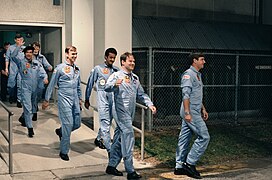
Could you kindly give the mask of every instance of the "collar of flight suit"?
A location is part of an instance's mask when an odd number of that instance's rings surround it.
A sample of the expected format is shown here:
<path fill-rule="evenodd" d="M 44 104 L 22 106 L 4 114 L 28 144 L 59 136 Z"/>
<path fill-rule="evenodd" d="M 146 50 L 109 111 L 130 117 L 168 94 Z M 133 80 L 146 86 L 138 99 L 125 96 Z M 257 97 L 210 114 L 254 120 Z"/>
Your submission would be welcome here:
<path fill-rule="evenodd" d="M 132 74 L 132 72 L 129 73 L 125 71 L 122 69 L 121 71 L 126 75 L 130 77 L 132 77 L 133 72 Z"/>
<path fill-rule="evenodd" d="M 200 75 L 202 74 L 198 71 L 197 71 L 195 67 L 191 66 L 190 65 L 190 69 L 199 75 Z"/>
<path fill-rule="evenodd" d="M 113 69 L 115 73 L 117 71 L 119 70 L 115 68 L 113 64 L 111 67 L 109 66 L 105 63 L 104 62 L 104 67 L 107 68 Z"/>
<path fill-rule="evenodd" d="M 65 64 L 74 68 L 76 65 L 74 64 L 72 65 L 68 63 L 69 62 L 65 60 Z"/>

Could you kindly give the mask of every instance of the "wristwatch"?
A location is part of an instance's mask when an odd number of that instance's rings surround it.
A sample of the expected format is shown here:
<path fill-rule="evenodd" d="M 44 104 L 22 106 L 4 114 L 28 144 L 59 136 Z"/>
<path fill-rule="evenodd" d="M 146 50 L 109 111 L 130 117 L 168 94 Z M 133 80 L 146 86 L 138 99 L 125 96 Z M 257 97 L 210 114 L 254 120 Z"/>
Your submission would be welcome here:
<path fill-rule="evenodd" d="M 190 115 L 190 114 L 189 110 L 188 112 L 185 112 L 185 115 Z"/>

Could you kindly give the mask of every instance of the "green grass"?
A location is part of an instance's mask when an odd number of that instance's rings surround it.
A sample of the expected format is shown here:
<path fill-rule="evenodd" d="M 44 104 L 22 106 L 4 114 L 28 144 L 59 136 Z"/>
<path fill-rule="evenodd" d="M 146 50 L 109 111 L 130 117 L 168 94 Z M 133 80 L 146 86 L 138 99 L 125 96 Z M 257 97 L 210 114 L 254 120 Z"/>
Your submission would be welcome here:
<path fill-rule="evenodd" d="M 198 163 L 199 165 L 206 164 L 211 165 L 223 163 L 234 160 L 245 160 L 251 158 L 258 158 L 270 156 L 272 155 L 272 123 L 266 124 L 262 124 L 254 123 L 256 124 L 237 126 L 224 125 L 218 126 L 208 126 L 211 139 L 208 147 L 205 153 L 202 157 Z M 175 165 L 175 153 L 177 145 L 177 140 L 180 129 L 176 129 L 156 131 L 157 132 L 146 133 L 145 138 L 145 148 L 146 158 L 151 157 L 155 157 L 157 161 L 161 164 L 165 166 L 172 167 Z M 140 149 L 140 138 L 136 137 L 136 144 L 135 142 L 136 149 Z"/>

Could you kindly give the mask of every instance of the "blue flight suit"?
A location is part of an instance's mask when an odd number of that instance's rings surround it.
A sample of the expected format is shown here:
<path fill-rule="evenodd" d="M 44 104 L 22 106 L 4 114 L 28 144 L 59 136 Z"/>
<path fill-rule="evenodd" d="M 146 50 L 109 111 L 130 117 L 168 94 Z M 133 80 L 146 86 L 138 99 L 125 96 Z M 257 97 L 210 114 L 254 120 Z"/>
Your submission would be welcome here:
<path fill-rule="evenodd" d="M 20 47 L 16 47 L 11 55 L 12 58 L 11 58 L 14 63 L 18 66 L 18 73 L 20 74 L 22 82 L 21 83 L 21 87 L 20 87 L 22 94 L 22 99 L 23 111 L 25 122 L 27 128 L 33 128 L 32 123 L 33 112 L 35 112 L 37 108 L 36 104 L 38 83 L 41 79 L 43 80 L 48 78 L 48 77 L 43 67 L 38 61 L 34 60 L 28 61 L 25 57 L 21 59 L 22 58 L 19 51 L 22 49 Z"/>
<path fill-rule="evenodd" d="M 112 112 L 113 108 L 113 101 L 112 92 L 105 92 L 105 86 L 108 79 L 110 75 L 119 70 L 119 68 L 115 66 L 110 67 L 105 64 L 101 64 L 94 67 L 91 71 L 85 93 L 85 100 L 89 100 L 94 83 L 95 83 L 95 87 L 97 91 L 97 104 L 99 116 L 100 127 L 98 133 L 97 139 L 100 140 L 102 137 L 105 146 L 108 152 L 110 152 L 111 142 L 110 132 L 110 128 L 113 117 L 114 112 Z"/>
<path fill-rule="evenodd" d="M 66 60 L 64 63 L 60 64 L 55 68 L 53 73 L 45 95 L 45 100 L 49 101 L 52 93 L 56 85 L 58 88 L 58 110 L 59 118 L 61 122 L 61 128 L 62 136 L 60 144 L 60 152 L 63 154 L 68 154 L 70 147 L 70 140 L 71 132 L 77 129 L 81 126 L 80 105 L 81 94 L 80 83 L 81 83 L 80 76 L 80 71 L 79 67 L 75 65 L 70 65 Z"/>
<path fill-rule="evenodd" d="M 16 48 L 17 47 L 15 43 L 8 48 L 8 49 L 6 53 L 6 62 L 9 62 L 9 68 L 8 83 L 7 87 L 9 88 L 9 95 L 13 97 L 15 101 L 17 99 L 20 103 L 21 101 L 21 77 L 19 72 L 18 74 L 18 68 L 15 62 L 13 61 L 11 56 L 14 51 Z M 20 59 L 24 59 L 24 53 L 22 52 L 25 47 L 26 46 L 21 46 L 21 47 L 18 53 L 18 58 Z M 16 95 L 16 90 L 17 92 L 17 98 Z"/>
<path fill-rule="evenodd" d="M 116 119 L 117 127 L 115 131 L 113 142 L 111 147 L 109 163 L 108 165 L 116 168 L 119 163 L 123 157 L 125 168 L 128 174 L 134 172 L 133 161 L 133 152 L 135 140 L 134 137 L 134 133 L 132 123 L 134 118 L 136 105 L 136 99 L 148 106 L 154 105 L 153 104 L 147 94 L 145 94 L 143 89 L 140 83 L 138 76 L 133 73 L 128 73 L 122 70 L 113 73 L 109 78 L 106 84 L 105 91 L 114 91 L 114 100 L 117 117 Z M 117 79 L 124 79 L 119 87 L 115 86 Z"/>
<path fill-rule="evenodd" d="M 45 56 L 39 53 L 38 55 L 34 55 L 34 59 L 38 61 L 43 65 L 44 69 L 48 71 L 48 70 L 53 68 L 52 67 L 50 64 L 47 60 Z M 45 88 L 43 81 L 42 80 L 38 82 L 37 98 L 37 105 L 38 103 L 42 98 L 42 95 Z"/>
<path fill-rule="evenodd" d="M 183 100 L 189 99 L 190 103 L 190 111 L 192 119 L 190 123 L 185 120 L 185 115 L 183 103 L 181 104 L 180 114 L 182 118 L 182 125 L 178 140 L 178 144 L 176 152 L 176 168 L 182 168 L 182 163 L 188 163 L 194 166 L 199 159 L 204 153 L 208 145 L 210 138 L 206 124 L 203 119 L 201 115 L 202 102 L 203 94 L 203 85 L 201 77 L 201 73 L 196 70 L 192 65 L 190 68 L 183 73 L 181 83 Z M 197 134 L 197 138 L 192 146 L 190 151 L 188 150 L 193 133 Z"/>

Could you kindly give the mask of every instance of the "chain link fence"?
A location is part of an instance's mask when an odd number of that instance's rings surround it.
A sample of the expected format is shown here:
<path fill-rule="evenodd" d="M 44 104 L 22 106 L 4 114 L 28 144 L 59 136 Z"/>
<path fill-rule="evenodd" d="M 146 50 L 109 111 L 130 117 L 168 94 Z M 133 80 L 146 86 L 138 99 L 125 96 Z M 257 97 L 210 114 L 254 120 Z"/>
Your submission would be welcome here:
<path fill-rule="evenodd" d="M 248 54 L 213 52 L 204 52 L 206 63 L 203 70 L 201 70 L 204 87 L 203 92 L 203 101 L 209 113 L 209 121 L 214 124 L 218 120 L 230 123 L 238 123 L 241 118 L 263 118 L 272 116 L 270 109 L 272 106 L 272 93 L 271 89 L 272 85 L 272 55 L 259 54 L 255 53 Z M 179 113 L 182 99 L 180 84 L 181 76 L 184 71 L 189 68 L 188 61 L 188 56 L 191 51 L 177 50 L 165 50 L 148 48 L 150 49 L 132 49 L 136 60 L 136 66 L 134 72 L 138 75 L 145 90 L 150 96 L 158 110 L 157 114 L 151 118 L 151 114 L 147 115 L 147 126 L 149 130 L 154 130 L 160 128 L 168 128 L 182 124 Z M 138 117 L 137 112 L 135 122 L 136 124 Z"/>

